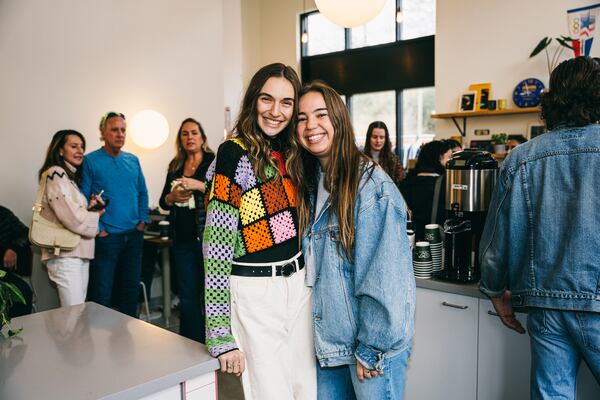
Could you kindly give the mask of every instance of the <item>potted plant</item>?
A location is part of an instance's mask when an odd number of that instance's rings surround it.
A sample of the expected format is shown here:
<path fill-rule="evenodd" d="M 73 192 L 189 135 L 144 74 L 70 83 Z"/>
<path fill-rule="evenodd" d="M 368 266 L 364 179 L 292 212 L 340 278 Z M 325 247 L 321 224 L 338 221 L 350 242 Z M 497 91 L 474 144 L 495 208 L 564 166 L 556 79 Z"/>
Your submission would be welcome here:
<path fill-rule="evenodd" d="M 565 49 L 573 50 L 573 39 L 567 36 L 562 35 L 559 37 L 554 38 L 548 37 L 543 38 L 537 45 L 532 52 L 529 57 L 531 58 L 544 51 L 546 56 L 549 75 L 550 75 L 552 71 L 557 65 L 560 60 L 562 54 Z M 552 55 L 550 55 L 548 50 L 549 46 L 555 40 L 558 44 L 554 51 Z"/>
<path fill-rule="evenodd" d="M 3 335 L 2 331 L 6 325 L 9 337 L 16 335 L 21 332 L 21 329 L 14 329 L 10 327 L 10 323 L 11 319 L 8 313 L 11 306 L 16 302 L 25 304 L 25 299 L 17 287 L 13 284 L 2 279 L 6 275 L 6 271 L 0 270 L 0 335 Z"/>
<path fill-rule="evenodd" d="M 498 134 L 493 134 L 491 137 L 491 141 L 494 146 L 494 153 L 501 154 L 505 153 L 506 151 L 506 144 L 508 139 L 508 135 L 505 133 L 496 133 Z"/>

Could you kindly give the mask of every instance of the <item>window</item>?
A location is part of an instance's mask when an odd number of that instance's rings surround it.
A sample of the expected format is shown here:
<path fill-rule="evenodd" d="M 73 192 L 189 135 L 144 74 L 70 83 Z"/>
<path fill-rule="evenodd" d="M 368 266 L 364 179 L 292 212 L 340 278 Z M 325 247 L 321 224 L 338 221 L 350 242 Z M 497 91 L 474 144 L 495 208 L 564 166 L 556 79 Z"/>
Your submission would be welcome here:
<path fill-rule="evenodd" d="M 396 145 L 396 91 L 385 91 L 383 92 L 377 92 L 352 95 L 351 111 L 353 127 L 355 132 L 355 139 L 358 146 L 362 148 L 365 144 L 367 129 L 370 123 L 374 121 L 382 121 L 387 125 L 392 145 L 392 150 Z"/>
<path fill-rule="evenodd" d="M 435 34 L 435 23 L 436 13 L 435 0 L 401 0 L 401 8 L 403 16 L 402 24 L 400 24 L 401 38 L 403 40 L 411 39 Z"/>
<path fill-rule="evenodd" d="M 430 116 L 434 108 L 435 96 L 434 83 L 435 17 L 435 0 L 387 0 L 381 12 L 374 20 L 363 26 L 347 29 L 337 26 L 315 11 L 301 15 L 300 27 L 308 33 L 308 42 L 301 44 L 302 81 L 308 82 L 315 79 L 322 79 L 340 92 L 350 112 L 358 146 L 363 148 L 368 126 L 373 121 L 383 121 L 388 127 L 392 146 L 406 164 L 408 159 L 414 158 L 420 145 L 434 138 L 434 124 Z M 402 23 L 396 23 L 396 12 L 399 8 L 402 13 Z M 402 61 L 408 59 L 412 62 L 409 69 Z"/>
<path fill-rule="evenodd" d="M 345 29 L 339 26 L 334 24 L 328 20 L 316 11 L 315 13 L 308 14 L 306 22 L 306 30 L 308 34 L 307 53 L 308 56 L 339 51 L 344 50 L 345 46 Z"/>
<path fill-rule="evenodd" d="M 402 92 L 402 151 L 403 149 L 402 159 L 406 166 L 406 160 L 416 158 L 417 151 L 423 143 L 433 140 L 435 133 L 435 124 L 431 116 L 435 106 L 435 91 L 432 86 L 427 88 L 407 89 Z"/>
<path fill-rule="evenodd" d="M 396 9 L 396 0 L 387 0 L 381 13 L 374 19 L 365 25 L 351 29 L 351 47 L 355 48 L 392 42 L 396 40 L 396 23 L 395 19 Z"/>

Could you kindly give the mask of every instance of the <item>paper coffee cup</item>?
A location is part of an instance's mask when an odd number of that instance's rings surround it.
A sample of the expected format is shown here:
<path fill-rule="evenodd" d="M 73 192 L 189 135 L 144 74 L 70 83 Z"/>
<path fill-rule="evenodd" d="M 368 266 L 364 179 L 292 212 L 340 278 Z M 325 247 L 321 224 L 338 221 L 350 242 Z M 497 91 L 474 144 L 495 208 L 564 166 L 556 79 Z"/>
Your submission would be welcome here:
<path fill-rule="evenodd" d="M 169 235 L 170 225 L 169 221 L 163 220 L 163 221 L 158 222 L 160 235 L 162 240 L 167 240 L 169 239 Z"/>

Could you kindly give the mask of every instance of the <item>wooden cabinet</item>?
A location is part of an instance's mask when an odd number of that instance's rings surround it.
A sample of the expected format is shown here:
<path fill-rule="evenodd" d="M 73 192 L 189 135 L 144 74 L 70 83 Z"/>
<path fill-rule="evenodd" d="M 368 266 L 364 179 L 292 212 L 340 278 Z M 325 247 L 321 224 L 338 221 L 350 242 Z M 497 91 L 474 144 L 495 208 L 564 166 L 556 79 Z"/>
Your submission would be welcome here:
<path fill-rule="evenodd" d="M 478 375 L 477 398 L 486 400 L 529 399 L 530 357 L 530 343 L 528 334 L 520 334 L 505 327 L 500 320 L 495 311 L 491 301 L 479 299 L 479 331 L 478 354 Z M 525 327 L 527 318 L 526 314 L 517 313 L 517 318 Z"/>
<path fill-rule="evenodd" d="M 453 400 L 471 400 L 476 398 L 477 365 L 477 337 L 478 299 L 459 295 L 418 288 L 417 293 L 415 331 L 412 356 L 410 359 L 407 373 L 406 400 L 440 399 Z"/>

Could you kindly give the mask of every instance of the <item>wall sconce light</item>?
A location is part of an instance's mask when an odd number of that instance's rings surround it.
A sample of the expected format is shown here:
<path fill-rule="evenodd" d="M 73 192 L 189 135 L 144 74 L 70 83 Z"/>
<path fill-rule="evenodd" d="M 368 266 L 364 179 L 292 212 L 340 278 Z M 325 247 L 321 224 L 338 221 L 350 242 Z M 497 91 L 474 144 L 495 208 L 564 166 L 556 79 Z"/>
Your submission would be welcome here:
<path fill-rule="evenodd" d="M 165 117 L 159 112 L 152 110 L 144 110 L 135 114 L 131 120 L 129 128 L 134 143 L 143 148 L 148 149 L 154 149 L 159 147 L 166 142 L 169 132 L 169 126 Z"/>
<path fill-rule="evenodd" d="M 363 25 L 370 21 L 380 13 L 384 6 L 386 0 L 347 0 L 343 1 L 337 0 L 314 0 L 319 11 L 328 19 L 332 22 L 342 27 L 349 28 Z"/>
<path fill-rule="evenodd" d="M 403 14 L 400 8 L 397 8 L 396 17 L 396 21 L 398 24 L 403 22 Z"/>
<path fill-rule="evenodd" d="M 301 37 L 301 43 L 303 43 L 304 44 L 308 42 L 308 34 L 306 30 L 303 30 Z"/>

